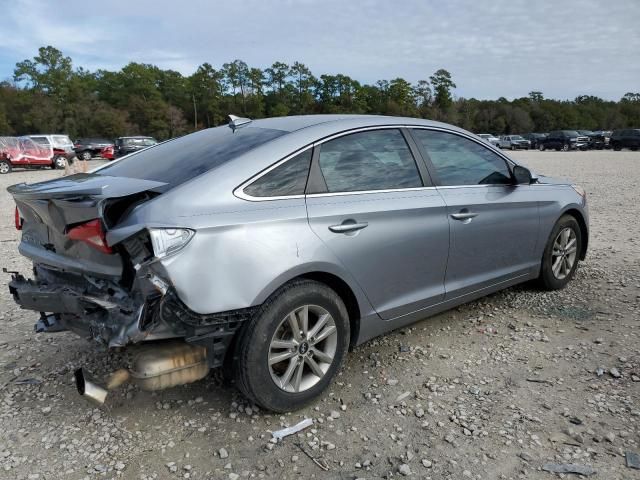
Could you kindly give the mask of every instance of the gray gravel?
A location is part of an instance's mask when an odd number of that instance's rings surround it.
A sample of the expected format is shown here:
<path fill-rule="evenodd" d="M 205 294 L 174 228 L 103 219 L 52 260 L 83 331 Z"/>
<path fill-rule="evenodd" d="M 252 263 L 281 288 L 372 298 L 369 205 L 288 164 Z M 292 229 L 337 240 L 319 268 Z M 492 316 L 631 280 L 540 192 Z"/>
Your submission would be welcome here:
<path fill-rule="evenodd" d="M 561 292 L 547 293 L 523 285 L 472 303 L 372 341 L 356 349 L 326 395 L 313 406 L 290 415 L 270 415 L 249 404 L 232 388 L 221 386 L 215 374 L 198 383 L 153 394 L 131 386 L 116 392 L 103 409 L 92 408 L 74 392 L 72 370 L 82 364 L 99 376 L 127 363 L 127 355 L 119 352 L 102 352 L 71 334 L 34 335 L 34 314 L 16 309 L 6 289 L 7 276 L 3 276 L 0 293 L 0 478 L 36 479 L 133 478 L 137 479 L 354 478 L 508 479 L 557 478 L 542 468 L 546 465 L 577 465 L 603 479 L 636 478 L 638 472 L 626 466 L 625 455 L 640 453 L 640 355 L 638 351 L 640 300 L 640 243 L 637 217 L 640 203 L 640 152 L 532 152 L 513 153 L 538 173 L 572 178 L 589 192 L 592 233 L 589 256 L 572 284 Z M 12 183 L 45 180 L 61 173 L 42 170 L 0 175 L 0 254 L 2 266 L 27 273 L 30 264 L 16 253 L 18 235 L 13 226 L 13 205 L 4 188 Z M 315 424 L 296 435 L 275 442 L 270 432 L 296 423 L 308 416 Z"/>

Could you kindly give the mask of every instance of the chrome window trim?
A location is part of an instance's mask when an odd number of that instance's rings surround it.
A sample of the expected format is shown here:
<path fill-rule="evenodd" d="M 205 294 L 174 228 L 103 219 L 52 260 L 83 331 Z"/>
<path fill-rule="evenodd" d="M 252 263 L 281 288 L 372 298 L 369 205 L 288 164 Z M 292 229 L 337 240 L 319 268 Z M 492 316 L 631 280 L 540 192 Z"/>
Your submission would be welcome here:
<path fill-rule="evenodd" d="M 257 197 L 246 194 L 243 190 L 252 183 L 297 155 L 311 148 L 316 148 L 324 143 L 340 137 L 365 131 L 391 129 L 403 130 L 403 128 L 410 129 L 434 130 L 457 135 L 472 141 L 490 151 L 507 162 L 508 166 L 512 168 L 516 163 L 507 157 L 499 150 L 488 144 L 482 140 L 458 131 L 436 126 L 432 126 L 405 124 L 383 125 L 364 127 L 359 127 L 332 134 L 304 147 L 285 157 L 252 177 L 233 190 L 234 195 L 243 200 L 255 202 L 292 199 L 315 198 L 326 196 L 359 195 L 364 194 L 427 190 L 437 189 L 491 187 L 499 187 L 506 186 L 506 184 L 471 185 L 439 186 L 430 186 L 390 189 L 347 192 L 329 192 L 323 193 L 281 196 Z"/>
<path fill-rule="evenodd" d="M 369 194 L 390 193 L 403 192 L 418 191 L 433 190 L 437 190 L 437 187 L 433 186 L 424 186 L 422 187 L 413 187 L 393 189 L 371 190 L 367 190 L 347 192 L 330 192 L 310 194 L 305 195 L 308 198 L 315 198 L 337 196 L 358 195 Z"/>

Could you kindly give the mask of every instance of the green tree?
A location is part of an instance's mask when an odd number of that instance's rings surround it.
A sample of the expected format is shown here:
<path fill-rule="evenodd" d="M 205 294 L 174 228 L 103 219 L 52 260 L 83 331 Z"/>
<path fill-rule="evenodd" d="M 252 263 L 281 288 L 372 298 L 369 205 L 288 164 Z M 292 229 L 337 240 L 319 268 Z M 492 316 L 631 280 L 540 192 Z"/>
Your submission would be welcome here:
<path fill-rule="evenodd" d="M 429 79 L 433 87 L 436 105 L 442 112 L 446 112 L 452 105 L 452 95 L 451 90 L 457 86 L 453 81 L 450 73 L 444 69 L 439 69 Z"/>

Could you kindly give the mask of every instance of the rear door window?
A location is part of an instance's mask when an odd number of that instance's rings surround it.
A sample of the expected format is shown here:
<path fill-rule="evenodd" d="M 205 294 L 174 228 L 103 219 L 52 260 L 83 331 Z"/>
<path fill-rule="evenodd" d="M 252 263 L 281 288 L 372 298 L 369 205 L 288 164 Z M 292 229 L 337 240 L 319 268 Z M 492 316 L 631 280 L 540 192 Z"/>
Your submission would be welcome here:
<path fill-rule="evenodd" d="M 50 145 L 50 143 L 47 137 L 41 136 L 32 136 L 31 139 L 36 142 L 43 145 Z"/>
<path fill-rule="evenodd" d="M 245 127 L 232 131 L 227 125 L 197 132 L 142 150 L 97 171 L 96 174 L 152 180 L 167 183 L 169 188 L 179 185 L 227 162 L 259 146 L 285 134 L 285 131 L 253 127 Z"/>
<path fill-rule="evenodd" d="M 355 133 L 337 138 L 323 143 L 320 148 L 319 165 L 329 192 L 346 192 L 383 190 L 419 187 L 423 186 L 414 158 L 400 130 L 394 129 L 383 129 Z"/>
<path fill-rule="evenodd" d="M 304 194 L 311 160 L 312 149 L 308 149 L 269 171 L 251 184 L 244 188 L 243 192 L 248 195 L 255 197 L 278 197 Z"/>

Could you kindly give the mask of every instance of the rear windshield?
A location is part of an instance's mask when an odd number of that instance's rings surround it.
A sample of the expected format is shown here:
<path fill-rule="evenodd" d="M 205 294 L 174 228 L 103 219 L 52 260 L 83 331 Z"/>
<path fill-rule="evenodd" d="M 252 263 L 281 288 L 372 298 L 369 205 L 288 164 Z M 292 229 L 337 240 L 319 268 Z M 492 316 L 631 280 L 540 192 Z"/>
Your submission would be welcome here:
<path fill-rule="evenodd" d="M 249 127 L 240 128 L 233 132 L 227 125 L 193 133 L 138 152 L 97 171 L 96 174 L 152 180 L 166 183 L 173 187 L 196 177 L 286 133 L 280 130 Z"/>
<path fill-rule="evenodd" d="M 150 146 L 154 145 L 158 143 L 155 139 L 151 138 L 125 138 L 121 140 L 123 145 L 132 146 Z"/>

